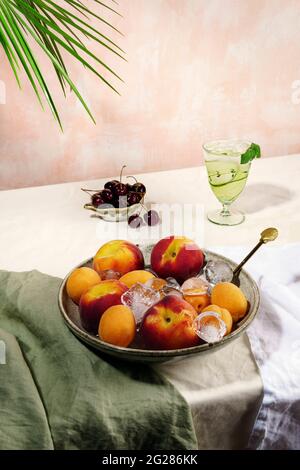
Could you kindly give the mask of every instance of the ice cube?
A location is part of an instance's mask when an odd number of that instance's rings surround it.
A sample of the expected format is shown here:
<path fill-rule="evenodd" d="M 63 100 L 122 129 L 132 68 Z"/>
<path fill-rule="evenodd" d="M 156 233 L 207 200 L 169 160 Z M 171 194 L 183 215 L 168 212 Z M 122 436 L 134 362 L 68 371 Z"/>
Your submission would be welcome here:
<path fill-rule="evenodd" d="M 220 341 L 225 335 L 227 330 L 225 322 L 223 321 L 218 313 L 212 311 L 208 311 L 200 314 L 193 322 L 193 326 L 198 336 L 203 340 L 208 343 L 214 343 Z"/>
<path fill-rule="evenodd" d="M 187 280 L 182 284 L 181 289 L 184 295 L 198 295 L 196 296 L 208 294 L 210 290 L 210 286 L 208 282 L 204 279 L 200 277 L 195 277 Z"/>
<path fill-rule="evenodd" d="M 138 325 L 142 320 L 144 315 L 149 308 L 160 300 L 161 297 L 159 292 L 144 285 L 140 283 L 136 283 L 127 291 L 123 294 L 121 298 L 122 304 L 130 308 L 133 312 L 135 316 L 136 322 Z"/>
<path fill-rule="evenodd" d="M 166 278 L 166 284 L 167 285 L 163 286 L 162 291 L 165 295 L 175 295 L 182 296 L 180 285 L 175 278 L 171 277 L 167 277 L 169 278 Z"/>
<path fill-rule="evenodd" d="M 101 280 L 111 280 L 116 279 L 116 280 L 120 279 L 121 275 L 119 272 L 111 270 L 104 270 L 106 271 L 101 271 L 99 274 L 101 278 Z"/>
<path fill-rule="evenodd" d="M 222 261 L 215 261 L 211 260 L 209 261 L 208 261 L 204 269 L 204 273 L 206 278 L 209 283 L 216 284 L 222 282 L 231 282 L 233 275 L 233 271 L 232 269 L 226 262 Z"/>
<path fill-rule="evenodd" d="M 180 285 L 175 278 L 171 277 L 167 277 L 169 278 L 166 278 L 167 286 L 171 288 L 172 287 L 174 289 L 180 290 Z"/>
<path fill-rule="evenodd" d="M 181 297 L 183 297 L 183 295 L 181 291 L 171 287 L 167 285 L 162 288 L 162 294 L 165 295 L 175 295 Z"/>

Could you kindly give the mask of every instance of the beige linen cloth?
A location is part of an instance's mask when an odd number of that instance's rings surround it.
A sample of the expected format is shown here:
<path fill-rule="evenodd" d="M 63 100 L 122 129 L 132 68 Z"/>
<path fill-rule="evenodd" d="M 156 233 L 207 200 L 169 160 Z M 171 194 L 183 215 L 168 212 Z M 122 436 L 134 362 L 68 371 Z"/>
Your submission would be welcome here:
<path fill-rule="evenodd" d="M 155 365 L 154 368 L 165 375 L 180 391 L 191 407 L 199 449 L 241 449 L 246 448 L 263 398 L 263 386 L 259 371 L 251 351 L 249 340 L 246 333 L 228 346 L 217 351 L 179 361 Z"/>

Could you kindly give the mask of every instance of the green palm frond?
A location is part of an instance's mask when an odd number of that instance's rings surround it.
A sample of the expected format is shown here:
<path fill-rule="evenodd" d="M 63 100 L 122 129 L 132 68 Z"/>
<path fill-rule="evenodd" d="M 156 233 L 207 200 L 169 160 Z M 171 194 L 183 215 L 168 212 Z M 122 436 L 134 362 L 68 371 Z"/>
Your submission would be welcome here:
<path fill-rule="evenodd" d="M 95 122 L 91 112 L 71 78 L 63 59 L 63 53 L 69 54 L 86 68 L 92 71 L 97 77 L 114 91 L 119 93 L 108 77 L 114 77 L 122 81 L 115 71 L 89 49 L 85 44 L 86 39 L 94 41 L 119 58 L 125 60 L 123 51 L 107 34 L 103 34 L 94 26 L 89 21 L 94 18 L 113 32 L 121 34 L 115 27 L 98 14 L 98 10 L 111 12 L 120 15 L 113 7 L 114 0 L 99 0 L 94 0 L 96 12 L 87 7 L 82 0 L 62 0 L 59 5 L 53 0 L 0 0 L 0 42 L 19 86 L 21 88 L 20 71 L 24 70 L 42 107 L 43 106 L 43 96 L 62 129 L 60 117 L 48 86 L 39 65 L 35 54 L 30 45 L 32 38 L 51 61 L 64 94 L 67 86 L 74 92 L 91 118 Z"/>

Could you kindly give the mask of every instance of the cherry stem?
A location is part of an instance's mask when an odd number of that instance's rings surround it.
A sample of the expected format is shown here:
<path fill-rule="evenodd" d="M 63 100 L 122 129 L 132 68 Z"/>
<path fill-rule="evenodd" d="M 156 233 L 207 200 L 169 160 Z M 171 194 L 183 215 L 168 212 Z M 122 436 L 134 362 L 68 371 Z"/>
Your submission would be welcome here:
<path fill-rule="evenodd" d="M 138 182 L 138 181 L 134 176 L 130 175 L 130 176 L 125 177 L 128 178 L 133 178 L 137 184 Z"/>
<path fill-rule="evenodd" d="M 144 204 L 144 198 L 142 198 L 142 200 L 140 202 L 141 207 L 147 212 L 148 212 L 148 209 L 147 208 Z"/>
<path fill-rule="evenodd" d="M 81 190 L 87 193 L 88 194 L 92 193 L 96 193 L 99 192 L 99 188 L 98 190 L 94 190 L 81 188 Z"/>
<path fill-rule="evenodd" d="M 122 183 L 122 179 L 124 167 L 125 169 L 127 166 L 128 165 L 123 165 L 123 166 L 120 173 L 120 183 Z"/>

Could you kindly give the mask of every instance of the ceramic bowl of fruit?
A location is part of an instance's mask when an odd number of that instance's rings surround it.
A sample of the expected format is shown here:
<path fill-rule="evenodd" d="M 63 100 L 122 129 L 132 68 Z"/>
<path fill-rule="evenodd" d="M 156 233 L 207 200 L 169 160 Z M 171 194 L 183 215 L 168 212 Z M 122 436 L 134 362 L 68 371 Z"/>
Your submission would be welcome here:
<path fill-rule="evenodd" d="M 85 193 L 89 195 L 90 201 L 84 205 L 85 209 L 95 212 L 98 216 L 104 220 L 112 222 L 119 222 L 129 220 L 131 216 L 136 215 L 139 211 L 141 205 L 144 204 L 144 200 L 146 193 L 146 188 L 144 184 L 137 181 L 135 177 L 131 176 L 127 176 L 127 179 L 131 179 L 132 183 L 124 183 L 123 171 L 126 166 L 123 166 L 121 172 L 119 180 L 112 180 L 106 182 L 103 189 L 89 189 L 81 188 Z"/>
<path fill-rule="evenodd" d="M 80 264 L 63 280 L 59 293 L 59 306 L 65 323 L 76 336 L 88 345 L 106 354 L 134 362 L 162 362 L 198 354 L 204 354 L 225 346 L 237 338 L 246 330 L 257 314 L 259 303 L 259 292 L 256 283 L 244 269 L 239 274 L 239 287 L 232 282 L 235 263 L 219 254 L 200 249 L 195 242 L 187 238 L 170 236 L 155 243 L 142 246 L 123 240 L 113 240 L 100 247 L 94 257 Z"/>

